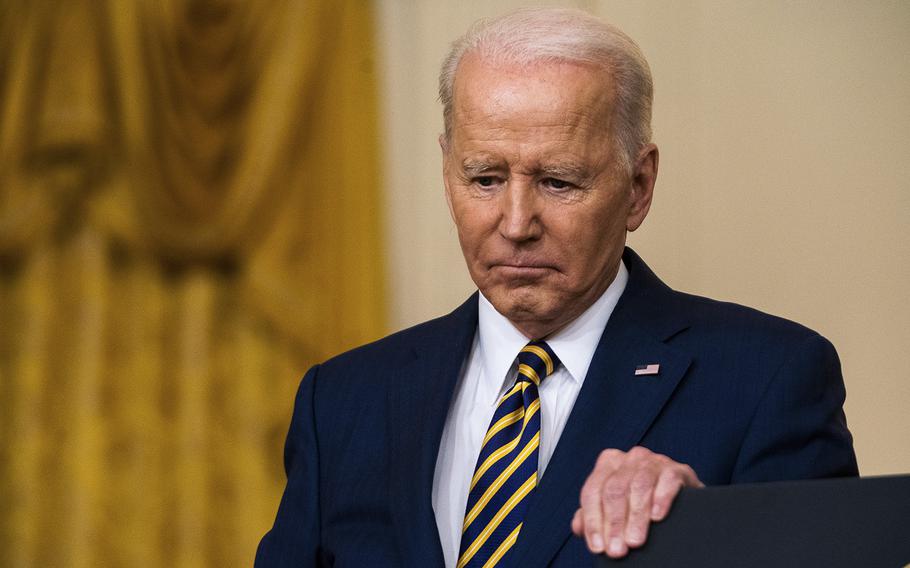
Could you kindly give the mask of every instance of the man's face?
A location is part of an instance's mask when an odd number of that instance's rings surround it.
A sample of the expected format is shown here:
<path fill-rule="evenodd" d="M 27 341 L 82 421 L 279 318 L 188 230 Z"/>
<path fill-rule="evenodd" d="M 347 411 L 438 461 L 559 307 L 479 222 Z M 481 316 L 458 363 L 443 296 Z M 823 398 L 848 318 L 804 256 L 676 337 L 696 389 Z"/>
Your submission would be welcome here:
<path fill-rule="evenodd" d="M 609 75 L 602 70 L 574 64 L 549 62 L 520 67 L 488 64 L 475 54 L 467 55 L 457 71 L 450 139 L 443 142 L 443 169 L 447 198 L 471 277 L 485 297 L 524 334 L 532 338 L 543 338 L 575 319 L 601 295 L 616 275 L 627 231 L 636 230 L 647 213 L 657 169 L 657 149 L 651 144 L 637 158 L 630 173 L 623 171 L 611 138 L 613 98 Z"/>

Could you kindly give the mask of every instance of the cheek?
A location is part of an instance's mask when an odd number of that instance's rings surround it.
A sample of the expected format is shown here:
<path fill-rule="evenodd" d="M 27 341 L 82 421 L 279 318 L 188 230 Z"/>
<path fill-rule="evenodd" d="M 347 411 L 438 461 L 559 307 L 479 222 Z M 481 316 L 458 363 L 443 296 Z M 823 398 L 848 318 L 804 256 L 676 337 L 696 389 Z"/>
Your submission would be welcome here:
<path fill-rule="evenodd" d="M 463 247 L 475 251 L 483 245 L 496 231 L 496 218 L 488 204 L 471 200 L 453 202 L 452 210 L 457 230 Z"/>
<path fill-rule="evenodd" d="M 610 260 L 623 245 L 625 232 L 625 219 L 614 214 L 599 214 L 579 215 L 569 218 L 556 229 L 564 257 L 574 269 L 576 279 L 597 274 L 596 268 Z"/>

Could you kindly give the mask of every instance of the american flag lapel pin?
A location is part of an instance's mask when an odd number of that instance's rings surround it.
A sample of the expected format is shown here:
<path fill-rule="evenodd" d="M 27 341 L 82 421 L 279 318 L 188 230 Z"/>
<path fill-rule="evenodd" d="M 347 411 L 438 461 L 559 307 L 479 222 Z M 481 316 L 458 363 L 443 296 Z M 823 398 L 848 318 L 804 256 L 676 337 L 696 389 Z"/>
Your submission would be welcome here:
<path fill-rule="evenodd" d="M 645 365 L 640 365 L 636 367 L 634 374 L 636 376 L 640 376 L 659 375 L 660 365 L 655 363 Z"/>

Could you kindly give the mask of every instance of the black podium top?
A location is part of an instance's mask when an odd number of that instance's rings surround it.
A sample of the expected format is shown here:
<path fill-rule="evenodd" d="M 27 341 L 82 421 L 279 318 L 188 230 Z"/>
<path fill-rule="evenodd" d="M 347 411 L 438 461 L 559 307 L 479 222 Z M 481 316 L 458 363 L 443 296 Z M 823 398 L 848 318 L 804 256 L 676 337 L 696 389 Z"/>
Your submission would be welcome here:
<path fill-rule="evenodd" d="M 910 475 L 881 477 L 751 484 L 683 490 L 674 503 L 670 515 L 663 522 L 652 525 L 647 544 L 620 561 L 598 556 L 594 566 L 601 568 L 626 567 L 767 567 L 900 568 L 910 565 Z"/>

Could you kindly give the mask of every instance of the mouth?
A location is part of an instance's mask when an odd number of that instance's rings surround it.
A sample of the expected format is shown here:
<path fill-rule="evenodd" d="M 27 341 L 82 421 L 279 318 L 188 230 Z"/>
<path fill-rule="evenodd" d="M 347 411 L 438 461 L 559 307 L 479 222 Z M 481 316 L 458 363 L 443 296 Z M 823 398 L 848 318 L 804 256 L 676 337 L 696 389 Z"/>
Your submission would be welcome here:
<path fill-rule="evenodd" d="M 498 272 L 507 279 L 514 279 L 523 280 L 536 279 L 558 270 L 554 266 L 542 263 L 524 263 L 504 262 L 491 265 L 491 270 Z"/>

